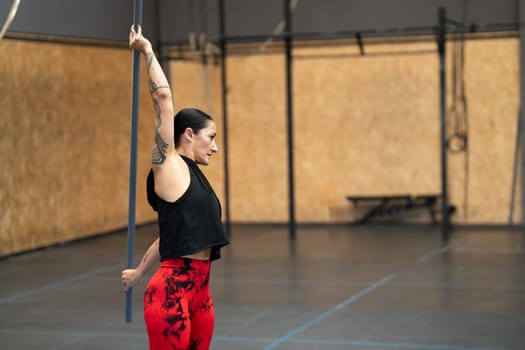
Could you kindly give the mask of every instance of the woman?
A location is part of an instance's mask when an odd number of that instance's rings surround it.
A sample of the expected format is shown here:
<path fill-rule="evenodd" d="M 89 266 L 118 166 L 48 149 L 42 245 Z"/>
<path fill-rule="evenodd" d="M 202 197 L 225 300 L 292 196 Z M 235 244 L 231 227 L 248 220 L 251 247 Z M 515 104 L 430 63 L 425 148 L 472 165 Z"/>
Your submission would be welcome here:
<path fill-rule="evenodd" d="M 212 118 L 198 109 L 183 109 L 174 117 L 171 91 L 167 80 L 153 52 L 151 44 L 142 34 L 140 25 L 136 32 L 132 25 L 129 37 L 130 47 L 144 54 L 151 95 L 156 115 L 155 139 L 152 152 L 152 168 L 147 179 L 148 201 L 158 213 L 160 236 L 148 249 L 137 268 L 122 271 L 122 281 L 125 291 L 132 287 L 160 260 L 161 264 L 147 285 L 144 300 L 144 316 L 149 339 L 150 349 L 181 349 L 202 350 L 209 349 L 214 325 L 214 308 L 208 285 L 211 261 L 220 258 L 220 248 L 230 243 L 221 222 L 221 210 L 219 201 L 198 165 L 208 165 L 211 155 L 218 151 L 215 141 L 216 126 Z"/>

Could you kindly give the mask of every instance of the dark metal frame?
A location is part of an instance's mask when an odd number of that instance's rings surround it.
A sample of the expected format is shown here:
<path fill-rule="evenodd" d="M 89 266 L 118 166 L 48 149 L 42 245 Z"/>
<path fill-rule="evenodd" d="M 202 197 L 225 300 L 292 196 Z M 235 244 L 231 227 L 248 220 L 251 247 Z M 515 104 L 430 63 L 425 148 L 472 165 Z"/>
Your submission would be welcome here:
<path fill-rule="evenodd" d="M 231 236 L 230 202 L 229 169 L 229 155 L 228 151 L 229 147 L 228 136 L 228 123 L 227 92 L 227 67 L 226 63 L 227 51 L 227 42 L 225 38 L 226 29 L 225 8 L 224 0 L 219 0 L 219 23 L 220 39 L 221 61 L 221 71 L 222 105 L 223 123 L 224 169 L 224 182 L 225 204 L 225 224 L 227 233 Z"/>
<path fill-rule="evenodd" d="M 293 85 L 292 66 L 293 62 L 292 57 L 292 45 L 293 41 L 292 22 L 292 11 L 290 10 L 291 0 L 284 0 L 285 36 L 286 80 L 286 94 L 287 128 L 288 165 L 289 218 L 289 238 L 294 241 L 296 237 L 295 199 L 294 151 L 293 128 L 293 96 L 292 91 Z"/>
<path fill-rule="evenodd" d="M 444 245 L 448 244 L 450 225 L 448 194 L 447 158 L 446 113 L 446 46 L 447 22 L 445 8 L 440 8 L 438 12 L 439 28 L 433 28 L 433 32 L 437 34 L 437 39 L 439 59 L 439 69 L 440 85 L 439 90 L 440 98 L 441 168 L 441 208 L 442 214 L 441 225 L 442 241 Z M 285 33 L 274 37 L 284 39 L 285 48 L 286 72 L 287 137 L 288 157 L 289 214 L 289 240 L 295 240 L 296 236 L 295 201 L 293 131 L 293 97 L 292 90 L 293 84 L 292 73 L 293 69 L 292 50 L 293 41 L 296 36 L 292 29 L 292 14 L 290 10 L 290 0 L 284 0 Z M 229 199 L 229 182 L 227 170 L 227 118 L 226 77 L 226 47 L 229 42 L 241 42 L 245 40 L 254 40 L 256 37 L 240 38 L 227 38 L 223 36 L 225 32 L 224 23 L 224 0 L 220 0 L 220 17 L 221 31 L 220 45 L 222 53 L 223 101 L 223 106 L 225 141 L 225 181 L 227 210 L 226 223 L 229 228 L 229 209 L 228 205 Z M 361 32 L 352 32 L 351 35 L 357 40 L 361 54 L 365 54 Z M 390 30 L 382 33 L 392 33 L 397 31 Z M 321 35 L 314 35 L 317 39 L 321 39 Z M 345 38 L 349 33 L 344 33 Z M 376 30 L 375 34 L 380 33 Z"/>
<path fill-rule="evenodd" d="M 442 216 L 441 225 L 442 241 L 444 245 L 448 244 L 449 238 L 449 227 L 450 227 L 448 195 L 447 158 L 447 146 L 446 123 L 446 12 L 445 8 L 440 8 L 438 12 L 438 19 L 439 23 L 438 34 L 439 72 L 440 88 L 439 87 L 440 97 L 440 110 L 441 160 L 441 170 L 442 200 L 441 205 Z"/>

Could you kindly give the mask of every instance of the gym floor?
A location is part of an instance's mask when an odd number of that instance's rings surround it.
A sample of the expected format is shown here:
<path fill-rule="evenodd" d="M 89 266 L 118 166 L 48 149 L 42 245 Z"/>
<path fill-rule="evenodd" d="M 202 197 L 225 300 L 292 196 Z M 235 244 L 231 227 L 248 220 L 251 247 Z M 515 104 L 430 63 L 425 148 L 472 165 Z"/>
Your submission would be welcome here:
<path fill-rule="evenodd" d="M 361 226 L 337 225 L 298 227 L 296 243 L 289 243 L 287 227 L 266 225 L 232 225 L 232 245 L 223 250 L 223 258 L 213 264 L 211 286 L 216 308 L 216 323 L 212 350 L 271 350 L 357 349 L 506 350 L 525 349 L 525 233 L 519 230 L 455 228 L 448 247 L 442 248 L 439 226 L 374 224 Z M 147 349 L 147 338 L 142 315 L 142 295 L 147 280 L 134 287 L 133 323 L 124 322 L 125 297 L 121 290 L 120 273 L 126 261 L 126 231 L 121 231 L 89 239 L 2 259 L 0 263 L 0 348 L 4 350 L 65 349 Z M 137 227 L 135 258 L 139 260 L 147 247 L 156 237 L 156 224 Z"/>

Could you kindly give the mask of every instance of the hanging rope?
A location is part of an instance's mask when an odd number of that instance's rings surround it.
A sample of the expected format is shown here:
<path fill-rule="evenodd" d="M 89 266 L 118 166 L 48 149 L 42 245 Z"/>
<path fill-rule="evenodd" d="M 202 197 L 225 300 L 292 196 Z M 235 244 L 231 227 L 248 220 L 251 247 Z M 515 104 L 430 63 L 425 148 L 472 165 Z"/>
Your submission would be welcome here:
<path fill-rule="evenodd" d="M 286 24 L 284 19 L 285 18 L 281 19 L 272 33 L 272 36 L 277 36 L 283 33 Z M 274 40 L 272 37 L 270 37 L 264 41 L 258 48 L 257 51 L 260 52 L 264 52 L 266 49 Z M 299 0 L 292 0 L 290 3 L 290 12 L 293 14 L 298 4 Z"/>
<path fill-rule="evenodd" d="M 197 43 L 195 29 L 195 23 L 194 19 L 195 15 L 194 11 L 193 0 L 188 0 L 189 18 L 190 23 L 189 24 L 190 28 L 190 32 L 188 38 L 190 48 L 193 52 L 197 50 Z"/>
<path fill-rule="evenodd" d="M 447 147 L 453 153 L 459 153 L 464 152 L 467 148 L 467 135 L 466 131 L 467 123 L 467 105 L 465 93 L 464 74 L 464 34 L 458 34 L 458 37 L 455 42 L 453 48 L 452 81 L 452 105 L 449 111 L 449 114 L 452 118 L 451 123 L 453 131 L 448 137 Z"/>
<path fill-rule="evenodd" d="M 521 152 L 520 151 L 521 138 L 522 118 L 521 106 L 518 110 L 517 120 L 516 135 L 516 140 L 514 152 L 513 168 L 511 186 L 511 194 L 509 214 L 509 219 L 508 224 L 511 225 L 514 223 L 513 217 L 514 213 L 516 197 L 516 189 L 518 170 L 519 161 Z"/>
<path fill-rule="evenodd" d="M 214 61 L 213 56 L 215 52 L 221 50 L 214 50 L 214 46 L 208 41 L 208 9 L 206 0 L 201 0 L 202 13 L 201 20 L 201 26 L 203 31 L 200 37 L 200 46 L 202 61 L 203 77 L 205 84 L 205 99 L 207 103 L 207 110 L 209 114 L 213 115 L 213 104 L 214 98 L 212 89 L 213 85 Z"/>
<path fill-rule="evenodd" d="M 452 105 L 449 111 L 451 118 L 452 132 L 447 139 L 447 147 L 450 152 L 455 154 L 464 153 L 464 178 L 463 215 L 465 219 L 468 218 L 469 178 L 469 171 L 468 124 L 468 106 L 465 85 L 465 36 L 463 32 L 467 25 L 467 18 L 468 0 L 464 0 L 463 5 L 463 18 L 460 31 L 454 43 L 452 53 L 453 57 L 452 64 Z"/>
<path fill-rule="evenodd" d="M 5 23 L 4 24 L 0 33 L 0 40 L 2 39 L 7 31 L 16 15 L 20 2 L 20 0 L 14 0 L 12 4 L 11 8 L 9 12 Z"/>
<path fill-rule="evenodd" d="M 199 56 L 200 67 L 196 71 L 196 105 L 203 110 L 206 104 L 206 111 L 213 116 L 213 78 L 215 58 L 220 55 L 220 49 L 208 41 L 208 9 L 206 0 L 200 0 L 198 4 L 199 8 L 196 12 L 192 0 L 189 0 L 190 23 L 189 44 L 191 50 L 196 52 Z M 200 23 L 198 32 L 196 29 L 196 23 L 197 13 L 200 13 Z"/>

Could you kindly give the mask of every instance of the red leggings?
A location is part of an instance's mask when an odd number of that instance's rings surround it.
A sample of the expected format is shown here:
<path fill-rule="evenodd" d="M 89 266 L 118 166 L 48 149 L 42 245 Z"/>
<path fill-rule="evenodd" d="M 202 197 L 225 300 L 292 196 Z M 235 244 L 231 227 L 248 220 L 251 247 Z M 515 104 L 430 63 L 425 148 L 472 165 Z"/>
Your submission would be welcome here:
<path fill-rule="evenodd" d="M 210 345 L 214 326 L 214 309 L 209 287 L 210 261 L 181 258 L 177 258 L 163 261 L 160 266 L 147 285 L 144 298 L 144 317 L 148 333 L 150 350 L 208 350 Z"/>

